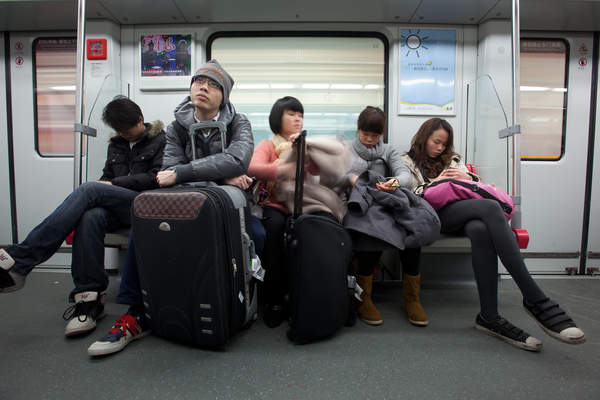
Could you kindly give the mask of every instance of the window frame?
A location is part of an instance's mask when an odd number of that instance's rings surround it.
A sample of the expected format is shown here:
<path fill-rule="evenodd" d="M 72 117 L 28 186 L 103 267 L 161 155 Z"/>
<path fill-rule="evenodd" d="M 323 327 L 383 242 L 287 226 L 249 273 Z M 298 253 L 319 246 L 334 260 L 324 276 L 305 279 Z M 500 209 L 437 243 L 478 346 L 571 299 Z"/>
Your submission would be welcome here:
<path fill-rule="evenodd" d="M 521 161 L 533 161 L 556 162 L 561 160 L 565 154 L 567 119 L 569 85 L 570 50 L 570 44 L 568 40 L 564 38 L 555 38 L 531 36 L 532 37 L 521 37 L 521 41 L 526 40 L 534 41 L 561 42 L 565 45 L 565 73 L 564 77 L 565 87 L 566 90 L 563 95 L 564 100 L 563 119 L 562 124 L 561 147 L 560 154 L 557 158 L 535 157 L 524 157 L 519 155 Z M 521 102 L 519 108 L 519 112 L 521 115 Z M 522 84 L 521 79 L 518 84 Z"/>
<path fill-rule="evenodd" d="M 250 31 L 244 30 L 242 31 L 218 31 L 211 34 L 208 38 L 206 44 L 206 61 L 211 60 L 212 48 L 213 42 L 219 38 L 252 37 L 316 37 L 349 38 L 375 38 L 380 40 L 384 47 L 384 97 L 383 102 L 386 119 L 385 129 L 383 137 L 384 144 L 388 142 L 389 110 L 388 98 L 389 96 L 389 41 L 385 34 L 375 31 L 325 31 L 327 30 L 297 31 L 278 30 L 270 31 Z"/>
<path fill-rule="evenodd" d="M 75 154 L 47 154 L 45 155 L 40 152 L 39 145 L 38 116 L 37 85 L 37 77 L 36 70 L 37 66 L 36 61 L 36 45 L 41 40 L 70 40 L 74 39 L 77 43 L 77 36 L 42 36 L 34 39 L 31 44 L 32 64 L 32 70 L 33 84 L 32 88 L 33 106 L 34 137 L 34 149 L 38 156 L 45 158 L 73 158 Z"/>

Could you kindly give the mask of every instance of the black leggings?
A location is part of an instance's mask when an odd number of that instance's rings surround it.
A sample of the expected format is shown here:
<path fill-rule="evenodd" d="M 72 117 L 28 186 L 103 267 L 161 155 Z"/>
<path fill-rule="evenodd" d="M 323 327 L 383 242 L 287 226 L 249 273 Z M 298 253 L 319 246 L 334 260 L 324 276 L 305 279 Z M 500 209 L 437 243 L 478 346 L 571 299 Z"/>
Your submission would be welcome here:
<path fill-rule="evenodd" d="M 527 302 L 532 303 L 547 297 L 531 277 L 520 253 L 514 234 L 508 224 L 502 210 L 496 201 L 485 199 L 472 199 L 454 202 L 438 212 L 442 225 L 442 233 L 463 233 L 470 238 L 472 249 L 472 265 L 478 289 L 482 316 L 488 320 L 493 320 L 498 315 L 497 302 L 497 277 L 498 271 L 497 258 L 499 257 L 505 267 L 513 278 Z"/>
<path fill-rule="evenodd" d="M 263 289 L 263 299 L 266 304 L 282 304 L 284 296 L 287 292 L 287 277 L 285 273 L 284 246 L 283 239 L 287 220 L 289 215 L 275 207 L 265 206 L 263 209 L 263 218 L 262 222 L 265 228 L 266 234 L 262 263 L 266 271 Z"/>
<path fill-rule="evenodd" d="M 358 274 L 364 276 L 369 276 L 373 274 L 375 268 L 378 264 L 382 251 L 356 251 L 355 253 L 358 263 Z M 419 274 L 419 264 L 421 248 L 407 248 L 399 253 L 403 271 L 406 274 L 415 276 Z"/>

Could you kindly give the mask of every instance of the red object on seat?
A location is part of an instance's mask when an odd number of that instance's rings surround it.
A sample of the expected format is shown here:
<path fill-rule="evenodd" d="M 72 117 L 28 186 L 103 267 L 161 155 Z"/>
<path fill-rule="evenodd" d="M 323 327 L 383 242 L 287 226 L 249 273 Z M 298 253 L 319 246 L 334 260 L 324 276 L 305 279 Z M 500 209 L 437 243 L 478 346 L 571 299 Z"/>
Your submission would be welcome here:
<path fill-rule="evenodd" d="M 375 276 L 380 269 L 381 267 L 378 263 L 377 267 L 376 265 L 373 272 L 373 276 Z M 358 275 L 358 272 L 357 273 Z"/>
<path fill-rule="evenodd" d="M 466 167 L 468 171 L 474 174 L 477 174 L 475 165 L 473 164 L 465 164 Z"/>
<path fill-rule="evenodd" d="M 66 244 L 68 245 L 72 245 L 73 243 L 74 231 L 72 231 L 65 239 Z"/>
<path fill-rule="evenodd" d="M 529 235 L 527 230 L 525 229 L 513 229 L 513 233 L 514 232 L 520 249 L 526 249 L 528 245 L 529 241 Z"/>

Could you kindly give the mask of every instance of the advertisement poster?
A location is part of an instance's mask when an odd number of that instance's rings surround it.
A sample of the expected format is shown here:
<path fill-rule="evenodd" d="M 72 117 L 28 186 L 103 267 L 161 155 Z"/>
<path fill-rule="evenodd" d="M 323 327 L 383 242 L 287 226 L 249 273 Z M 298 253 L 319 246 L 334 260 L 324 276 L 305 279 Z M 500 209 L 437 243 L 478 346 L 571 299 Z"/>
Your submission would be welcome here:
<path fill-rule="evenodd" d="M 438 30 L 402 29 L 401 36 L 399 110 L 399 114 L 418 115 L 455 115 L 455 70 L 456 48 L 456 30 Z"/>
<path fill-rule="evenodd" d="M 191 34 L 184 35 L 176 34 L 157 34 L 155 35 L 145 35 L 141 37 L 141 76 L 145 77 L 160 76 L 191 76 L 191 45 L 192 43 Z"/>

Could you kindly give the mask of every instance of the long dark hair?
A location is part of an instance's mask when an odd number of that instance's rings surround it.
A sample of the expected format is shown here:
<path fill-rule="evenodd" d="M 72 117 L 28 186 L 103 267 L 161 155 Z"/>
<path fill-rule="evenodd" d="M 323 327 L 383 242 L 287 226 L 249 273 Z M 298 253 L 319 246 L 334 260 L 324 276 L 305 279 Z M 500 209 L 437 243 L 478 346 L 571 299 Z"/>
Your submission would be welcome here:
<path fill-rule="evenodd" d="M 417 167 L 422 171 L 424 177 L 431 178 L 437 177 L 442 171 L 450 166 L 453 158 L 457 155 L 454 151 L 453 144 L 453 131 L 452 127 L 446 120 L 439 118 L 431 118 L 423 123 L 413 138 L 411 144 L 411 148 L 408 154 L 414 162 Z M 445 130 L 448 134 L 448 138 L 445 149 L 440 155 L 435 158 L 430 158 L 427 153 L 426 145 L 429 138 L 433 132 L 440 129 Z"/>

